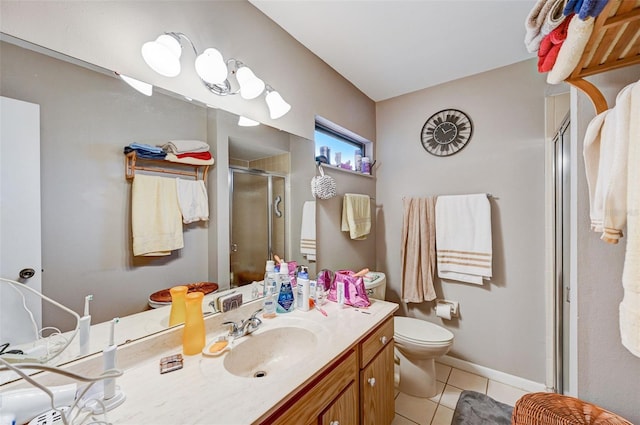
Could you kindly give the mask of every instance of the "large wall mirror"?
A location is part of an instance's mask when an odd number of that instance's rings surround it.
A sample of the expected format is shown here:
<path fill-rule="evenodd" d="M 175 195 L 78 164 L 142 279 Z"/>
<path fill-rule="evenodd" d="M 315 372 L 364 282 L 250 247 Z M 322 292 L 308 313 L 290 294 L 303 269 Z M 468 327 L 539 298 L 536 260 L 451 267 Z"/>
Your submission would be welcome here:
<path fill-rule="evenodd" d="M 304 202 L 313 200 L 308 184 L 315 171 L 313 142 L 266 126 L 238 127 L 236 115 L 192 102 L 177 94 L 155 91 L 152 97 L 144 96 L 125 84 L 111 72 L 3 35 L 0 47 L 0 95 L 39 105 L 40 119 L 40 155 L 14 158 L 16 164 L 36 170 L 40 176 L 42 293 L 82 315 L 86 295 L 94 295 L 89 307 L 93 324 L 148 311 L 150 294 L 176 285 L 197 282 L 216 282 L 222 291 L 262 276 L 269 251 L 302 264 L 310 264 L 300 253 L 300 229 Z M 217 163 L 209 171 L 207 182 L 211 220 L 184 225 L 184 248 L 164 257 L 133 257 L 131 235 L 131 182 L 125 178 L 123 147 L 133 142 L 159 144 L 172 139 L 206 140 Z M 41 324 L 67 330 L 73 326 L 68 317 L 43 304 Z M 163 329 L 162 321 L 153 322 L 130 334 L 123 328 L 116 331 L 118 342 L 138 338 Z M 16 271 L 26 266 L 20 265 L 13 268 L 3 266 L 2 277 L 17 280 Z M 251 242 L 264 232 L 272 235 L 266 246 L 253 246 Z M 270 228 L 258 231 L 255 224 L 264 217 L 272 216 Z M 248 257 L 241 261 L 234 258 L 236 248 Z M 20 187 L 21 181 L 10 180 L 11 187 Z M 253 201 L 263 203 L 259 212 L 255 205 Z M 33 207 L 20 205 L 25 210 Z"/>

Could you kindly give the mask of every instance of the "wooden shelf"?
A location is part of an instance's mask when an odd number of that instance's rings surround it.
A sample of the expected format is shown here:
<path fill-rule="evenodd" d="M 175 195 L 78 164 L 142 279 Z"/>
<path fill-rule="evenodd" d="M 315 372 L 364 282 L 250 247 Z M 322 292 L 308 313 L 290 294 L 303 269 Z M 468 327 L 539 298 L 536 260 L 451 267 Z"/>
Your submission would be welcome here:
<path fill-rule="evenodd" d="M 137 170 L 158 173 L 163 173 L 194 178 L 195 180 L 202 179 L 206 184 L 209 165 L 194 165 L 174 162 L 161 159 L 150 159 L 138 157 L 135 151 L 125 154 L 125 177 L 128 179 L 134 179 Z"/>
<path fill-rule="evenodd" d="M 596 74 L 633 65 L 640 64 L 640 0 L 610 0 L 602 12 L 596 19 L 592 33 L 579 62 L 572 74 L 565 80 L 585 93 L 593 103 L 598 114 L 608 109 L 606 100 L 598 88 L 583 78 Z"/>

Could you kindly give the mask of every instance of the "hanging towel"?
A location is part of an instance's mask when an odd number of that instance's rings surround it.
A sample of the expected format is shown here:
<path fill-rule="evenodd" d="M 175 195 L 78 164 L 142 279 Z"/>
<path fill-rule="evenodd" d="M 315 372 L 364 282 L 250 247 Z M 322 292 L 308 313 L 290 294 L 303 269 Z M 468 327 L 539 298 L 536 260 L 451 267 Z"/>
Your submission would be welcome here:
<path fill-rule="evenodd" d="M 402 290 L 401 299 L 406 303 L 418 303 L 435 299 L 436 295 L 433 284 L 436 260 L 435 247 L 436 238 L 435 231 L 435 199 L 431 197 L 425 198 L 403 198 L 403 218 L 401 256 L 401 280 Z"/>
<path fill-rule="evenodd" d="M 566 0 L 538 0 L 534 7 L 528 15 L 525 21 L 525 45 L 529 53 L 533 53 L 538 50 L 542 39 L 560 24 L 564 19 L 563 11 Z"/>
<path fill-rule="evenodd" d="M 179 154 L 189 152 L 205 152 L 209 151 L 209 146 L 206 142 L 197 140 L 170 140 L 169 142 L 161 146 L 165 152 L 170 152 L 175 154 Z"/>
<path fill-rule="evenodd" d="M 633 86 L 631 93 L 630 113 L 633 118 L 630 122 L 629 128 L 627 204 L 627 242 L 622 280 L 624 291 L 624 296 L 619 308 L 620 331 L 622 343 L 633 355 L 640 357 L 640 190 L 638 184 L 640 178 L 640 81 Z"/>
<path fill-rule="evenodd" d="M 570 20 L 567 32 L 567 36 L 561 47 L 554 65 L 550 72 L 546 75 L 548 84 L 559 84 L 569 77 L 576 67 L 582 55 L 593 30 L 594 22 L 593 17 L 586 20 L 580 20 L 576 14 Z"/>
<path fill-rule="evenodd" d="M 316 201 L 307 201 L 303 204 L 300 237 L 300 251 L 303 256 L 305 256 L 308 261 L 316 261 Z"/>
<path fill-rule="evenodd" d="M 457 280 L 470 283 L 481 284 L 492 276 L 492 245 L 490 204 L 486 194 L 473 194 L 474 195 L 438 196 L 436 203 L 436 241 L 438 276 L 441 278 Z"/>
<path fill-rule="evenodd" d="M 209 218 L 209 211 L 207 191 L 203 180 L 184 180 L 177 177 L 176 184 L 178 202 L 182 217 L 183 223 L 187 224 L 198 221 L 207 221 Z"/>
<path fill-rule="evenodd" d="M 567 36 L 568 23 L 570 18 L 569 18 L 542 39 L 538 53 L 538 71 L 542 73 L 550 71 L 554 65 L 561 47 Z"/>
<path fill-rule="evenodd" d="M 599 174 L 600 166 L 605 164 L 600 157 L 602 149 L 601 148 L 603 138 L 611 142 L 611 137 L 607 138 L 603 136 L 605 129 L 605 122 L 610 110 L 606 110 L 598 115 L 589 123 L 586 131 L 583 146 L 583 153 L 585 168 L 586 179 L 589 193 L 590 209 L 590 221 L 592 230 L 602 232 L 603 212 L 603 205 L 602 186 L 605 178 L 599 180 Z M 606 129 L 612 131 L 611 119 Z"/>
<path fill-rule="evenodd" d="M 132 189 L 132 218 L 133 252 L 135 256 L 150 256 L 169 255 L 170 251 L 183 248 L 183 238 L 181 216 L 178 204 L 176 184 L 176 179 L 137 174 L 133 180 Z"/>
<path fill-rule="evenodd" d="M 172 162 L 193 165 L 214 165 L 214 158 L 207 160 L 189 157 L 178 158 L 175 154 L 171 153 L 167 153 L 165 159 L 166 160 Z"/>
<path fill-rule="evenodd" d="M 341 230 L 349 232 L 351 239 L 358 240 L 365 240 L 371 229 L 371 220 L 370 199 L 368 195 L 346 193 L 343 198 L 342 221 Z"/>

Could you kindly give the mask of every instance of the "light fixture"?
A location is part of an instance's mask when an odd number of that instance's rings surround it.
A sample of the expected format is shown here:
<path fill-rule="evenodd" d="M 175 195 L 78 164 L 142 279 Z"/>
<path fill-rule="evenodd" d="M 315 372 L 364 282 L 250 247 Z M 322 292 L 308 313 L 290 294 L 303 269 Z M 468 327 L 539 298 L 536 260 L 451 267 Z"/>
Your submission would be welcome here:
<path fill-rule="evenodd" d="M 153 91 L 153 87 L 152 85 L 122 74 L 116 72 L 116 76 L 117 75 L 125 82 L 133 88 L 139 92 L 147 96 L 151 96 Z"/>
<path fill-rule="evenodd" d="M 199 54 L 194 44 L 185 34 L 177 32 L 166 32 L 153 41 L 149 41 L 142 46 L 142 55 L 146 63 L 155 71 L 163 76 L 172 77 L 176 76 L 181 72 L 180 59 L 182 51 L 181 39 L 185 39 L 192 47 L 196 57 L 195 62 L 195 70 L 201 81 L 208 90 L 217 95 L 223 96 L 240 94 L 243 99 L 250 100 L 259 97 L 267 88 L 266 100 L 272 119 L 280 118 L 290 110 L 291 106 L 275 91 L 261 79 L 247 66 L 238 60 L 231 58 L 225 61 L 221 53 L 215 48 L 206 48 L 203 53 Z M 235 74 L 233 89 L 229 76 Z"/>
<path fill-rule="evenodd" d="M 258 126 L 260 124 L 259 122 L 240 115 L 237 126 L 248 127 Z"/>
<path fill-rule="evenodd" d="M 271 119 L 277 119 L 285 115 L 291 109 L 291 105 L 286 102 L 278 92 L 274 90 L 270 87 L 267 88 L 266 102 L 268 106 L 270 114 Z"/>

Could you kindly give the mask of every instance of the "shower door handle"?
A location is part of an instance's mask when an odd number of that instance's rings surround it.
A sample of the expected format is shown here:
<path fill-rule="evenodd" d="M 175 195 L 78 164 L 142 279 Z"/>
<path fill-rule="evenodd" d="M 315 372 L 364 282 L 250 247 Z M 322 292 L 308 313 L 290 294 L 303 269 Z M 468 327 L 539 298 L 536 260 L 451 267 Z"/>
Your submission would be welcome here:
<path fill-rule="evenodd" d="M 237 252 L 238 250 L 238 245 L 236 243 L 232 243 L 230 247 L 231 252 Z"/>
<path fill-rule="evenodd" d="M 281 196 L 277 196 L 274 202 L 274 212 L 277 217 L 281 217 L 282 215 L 282 213 L 278 208 L 279 205 L 282 200 Z"/>

